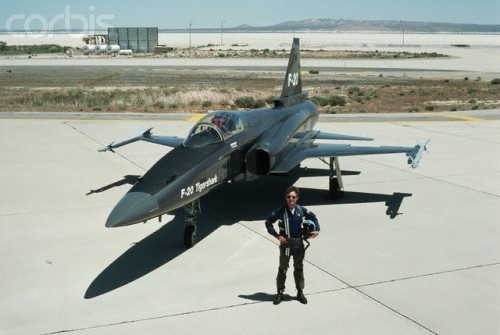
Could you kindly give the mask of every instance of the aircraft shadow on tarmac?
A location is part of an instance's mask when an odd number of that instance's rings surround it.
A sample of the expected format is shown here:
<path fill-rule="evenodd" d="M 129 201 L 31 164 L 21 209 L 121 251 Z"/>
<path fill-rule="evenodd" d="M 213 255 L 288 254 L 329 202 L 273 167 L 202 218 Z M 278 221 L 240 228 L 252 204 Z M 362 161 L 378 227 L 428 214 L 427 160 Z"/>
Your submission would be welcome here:
<path fill-rule="evenodd" d="M 198 242 L 202 240 L 224 224 L 233 224 L 240 221 L 257 221 L 263 223 L 272 210 L 284 203 L 284 190 L 302 177 L 325 176 L 325 185 L 327 185 L 329 170 L 297 168 L 286 176 L 265 176 L 254 181 L 228 184 L 223 185 L 201 199 L 202 212 L 198 218 L 197 238 Z M 170 213 L 175 216 L 155 232 L 134 245 L 119 257 L 98 275 L 90 285 L 84 295 L 84 299 L 91 299 L 110 292 L 128 284 L 150 273 L 186 252 L 183 242 L 184 222 L 184 212 L 182 208 Z M 386 214 L 393 219 L 399 214 L 398 212 L 404 198 L 412 195 L 405 193 L 381 194 L 353 192 L 346 192 L 343 198 L 335 202 L 330 201 L 328 190 L 307 188 L 302 186 L 299 203 L 305 206 L 331 205 L 384 202 L 387 207 Z M 266 294 L 257 294 L 242 297 L 253 300 L 262 301 L 273 300 Z M 225 217 L 224 223 L 208 220 L 208 216 L 213 216 L 214 212 Z M 342 171 L 342 175 L 355 175 L 360 173 L 353 171 Z M 327 224 L 327 218 L 320 218 L 322 224 Z M 205 212 L 213 211 L 211 215 Z"/>

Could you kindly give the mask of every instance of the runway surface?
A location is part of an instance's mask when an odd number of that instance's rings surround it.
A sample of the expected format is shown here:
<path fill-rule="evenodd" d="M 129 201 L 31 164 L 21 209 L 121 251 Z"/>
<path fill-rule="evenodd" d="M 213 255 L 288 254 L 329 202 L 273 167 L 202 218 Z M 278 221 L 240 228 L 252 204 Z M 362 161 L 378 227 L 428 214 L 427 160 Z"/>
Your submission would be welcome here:
<path fill-rule="evenodd" d="M 52 118 L 39 118 L 37 114 L 16 118 L 7 114 L 0 121 L 0 228 L 1 274 L 0 327 L 1 334 L 135 334 L 139 333 L 200 334 L 284 334 L 498 334 L 500 330 L 500 228 L 497 221 L 500 208 L 499 110 L 437 114 L 376 116 L 370 115 L 323 118 L 316 128 L 324 131 L 374 137 L 373 145 L 413 145 L 417 139 L 432 139 L 419 169 L 409 169 L 403 154 L 341 158 L 346 194 L 341 201 L 331 203 L 328 198 L 328 167 L 318 160 L 305 160 L 301 170 L 284 177 L 267 177 L 255 182 L 226 184 L 202 198 L 202 213 L 199 219 L 199 243 L 187 251 L 182 245 L 183 211 L 175 212 L 156 221 L 113 230 L 103 227 L 108 213 L 130 186 L 119 186 L 102 193 L 85 194 L 131 175 L 141 175 L 170 149 L 149 143 L 135 143 L 107 153 L 96 152 L 104 143 L 128 137 L 152 126 L 155 133 L 184 137 L 196 119 L 188 114 L 175 120 L 122 116 L 103 118 L 58 114 Z M 317 214 L 323 230 L 307 251 L 305 267 L 307 306 L 296 301 L 291 269 L 287 283 L 288 300 L 277 306 L 272 305 L 278 261 L 277 242 L 267 234 L 263 222 L 272 209 L 282 204 L 284 189 L 292 183 L 302 188 L 300 203 Z"/>
<path fill-rule="evenodd" d="M 500 68 L 495 60 L 500 53 L 499 49 L 489 49 L 466 53 L 460 53 L 460 56 L 453 56 L 449 58 L 421 59 L 346 59 L 301 59 L 303 69 L 314 69 L 322 72 L 332 72 L 340 76 L 359 76 L 376 77 L 380 75 L 400 77 L 464 79 L 464 77 L 479 78 L 489 81 L 500 76 Z M 94 66 L 103 67 L 132 67 L 136 66 L 170 68 L 179 70 L 188 69 L 230 71 L 276 71 L 281 72 L 286 65 L 287 60 L 283 59 L 207 58 L 106 58 L 47 58 L 41 57 L 28 59 L 23 57 L 5 58 L 0 58 L 0 69 L 4 72 L 16 67 L 62 67 Z"/>
<path fill-rule="evenodd" d="M 449 56 L 444 58 L 384 59 L 332 59 L 302 58 L 301 63 L 303 69 L 314 69 L 321 72 L 332 72 L 339 76 L 390 76 L 401 77 L 462 79 L 466 77 L 490 81 L 500 77 L 500 67 L 497 60 L 500 56 L 500 43 L 497 35 L 491 35 L 487 45 L 473 43 L 470 38 L 468 47 L 453 47 L 451 40 L 438 44 L 418 44 L 394 46 L 365 43 L 359 44 L 353 43 L 335 47 L 318 44 L 311 49 L 339 50 L 384 51 L 402 51 L 411 53 L 434 52 Z M 287 63 L 287 58 L 194 58 L 132 57 L 76 56 L 72 58 L 58 55 L 36 55 L 29 58 L 25 56 L 6 56 L 0 57 L 0 68 L 2 72 L 18 67 L 44 66 L 69 67 L 81 66 L 124 67 L 134 66 L 171 68 L 179 70 L 186 69 L 197 69 L 239 71 L 283 71 Z M 252 48 L 263 49 L 267 47 L 273 49 L 279 48 L 279 44 L 270 46 L 265 44 L 266 40 L 261 34 L 260 38 Z M 432 37 L 441 37 L 447 39 L 444 35 L 423 34 L 425 38 Z M 287 50 L 291 39 L 285 38 Z M 461 39 L 464 44 L 464 35 L 455 35 Z M 302 41 L 307 46 L 307 38 Z"/>

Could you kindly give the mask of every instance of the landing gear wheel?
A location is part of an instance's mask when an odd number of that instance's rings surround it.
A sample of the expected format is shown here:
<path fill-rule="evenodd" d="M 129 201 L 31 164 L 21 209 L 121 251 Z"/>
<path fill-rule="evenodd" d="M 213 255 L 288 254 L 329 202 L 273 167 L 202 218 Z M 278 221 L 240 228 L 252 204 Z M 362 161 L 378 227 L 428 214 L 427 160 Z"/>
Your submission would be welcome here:
<path fill-rule="evenodd" d="M 332 200 L 336 200 L 342 198 L 344 195 L 342 177 L 339 161 L 338 157 L 330 157 L 329 166 L 330 171 L 329 184 L 329 195 Z"/>
<path fill-rule="evenodd" d="M 192 248 L 196 242 L 196 226 L 192 225 L 188 225 L 185 227 L 184 236 L 184 244 L 186 248 Z"/>
<path fill-rule="evenodd" d="M 330 178 L 329 185 L 329 195 L 332 200 L 336 200 L 341 198 L 344 196 L 344 192 L 345 191 L 341 190 L 339 182 L 337 178 Z"/>

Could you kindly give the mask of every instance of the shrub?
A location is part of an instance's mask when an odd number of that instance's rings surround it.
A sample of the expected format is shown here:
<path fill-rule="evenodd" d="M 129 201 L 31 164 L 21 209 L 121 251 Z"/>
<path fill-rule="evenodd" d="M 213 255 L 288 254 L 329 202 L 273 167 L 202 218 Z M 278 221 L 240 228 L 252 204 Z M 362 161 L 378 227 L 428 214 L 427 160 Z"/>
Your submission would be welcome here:
<path fill-rule="evenodd" d="M 179 89 L 175 87 L 171 87 L 164 89 L 163 92 L 165 96 L 167 96 L 175 94 L 175 93 L 179 92 Z"/>
<path fill-rule="evenodd" d="M 165 106 L 163 102 L 159 101 L 155 102 L 154 106 L 158 108 L 163 109 Z"/>
<path fill-rule="evenodd" d="M 351 94 L 357 93 L 359 95 L 361 91 L 361 89 L 357 86 L 351 86 L 349 87 L 348 88 L 348 93 Z"/>
<path fill-rule="evenodd" d="M 334 106 L 344 106 L 346 103 L 346 98 L 342 96 L 336 95 L 332 95 L 334 96 L 330 96 L 328 100 L 329 101 L 329 105 Z"/>
<path fill-rule="evenodd" d="M 76 89 L 72 89 L 68 90 L 67 95 L 68 93 L 69 98 L 76 99 L 82 98 L 84 96 L 84 92 L 83 89 L 79 88 L 74 88 Z"/>
<path fill-rule="evenodd" d="M 309 99 L 312 101 L 317 105 L 322 107 L 326 106 L 330 104 L 329 99 L 325 98 L 321 96 L 314 96 Z"/>
<path fill-rule="evenodd" d="M 239 108 L 244 108 L 248 109 L 255 108 L 261 108 L 266 106 L 266 102 L 262 99 L 257 99 L 257 100 L 252 97 L 242 97 L 235 99 L 234 104 Z"/>
<path fill-rule="evenodd" d="M 253 106 L 253 108 L 262 108 L 266 106 L 266 102 L 262 99 L 258 99 L 256 100 L 255 101 L 255 102 Z"/>
<path fill-rule="evenodd" d="M 138 106 L 144 106 L 146 104 L 146 100 L 144 98 L 140 97 L 139 97 L 135 100 L 135 104 Z"/>
<path fill-rule="evenodd" d="M 500 83 L 500 78 L 496 78 L 492 80 L 491 79 L 491 84 L 495 85 L 499 85 Z"/>
<path fill-rule="evenodd" d="M 253 97 L 240 97 L 235 99 L 235 105 L 239 108 L 251 108 L 251 107 L 255 101 Z"/>
<path fill-rule="evenodd" d="M 234 100 L 234 104 L 239 108 L 251 108 L 252 105 L 254 101 L 254 98 L 250 97 L 239 97 Z"/>
<path fill-rule="evenodd" d="M 435 107 L 436 106 L 431 105 L 427 105 L 425 108 L 426 111 L 434 111 Z"/>

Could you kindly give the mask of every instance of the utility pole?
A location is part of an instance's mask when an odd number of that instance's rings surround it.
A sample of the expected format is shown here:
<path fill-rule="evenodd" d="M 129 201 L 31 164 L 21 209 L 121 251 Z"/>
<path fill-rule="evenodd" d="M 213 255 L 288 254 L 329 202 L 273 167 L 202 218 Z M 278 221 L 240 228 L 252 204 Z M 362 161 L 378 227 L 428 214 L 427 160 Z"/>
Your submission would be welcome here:
<path fill-rule="evenodd" d="M 189 23 L 189 49 L 191 49 L 192 43 L 191 45 L 191 40 L 192 26 L 192 22 L 194 22 L 197 20 L 190 20 Z"/>
<path fill-rule="evenodd" d="M 402 43 L 404 47 L 405 41 L 405 32 L 404 25 L 402 20 L 400 20 L 400 23 L 402 27 Z"/>
<path fill-rule="evenodd" d="M 226 21 L 221 21 L 221 33 L 220 44 L 221 48 L 223 44 L 223 26 L 225 22 L 228 22 Z"/>

